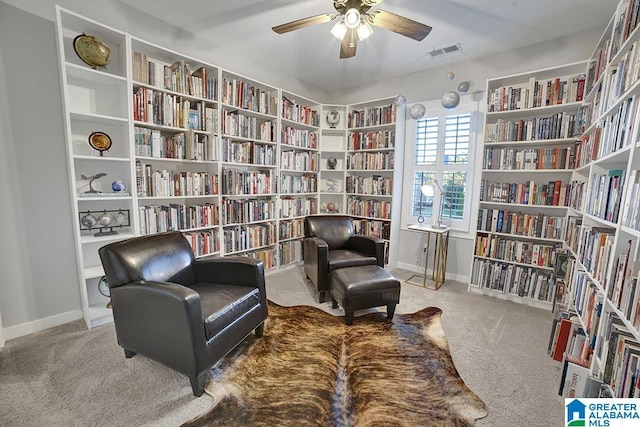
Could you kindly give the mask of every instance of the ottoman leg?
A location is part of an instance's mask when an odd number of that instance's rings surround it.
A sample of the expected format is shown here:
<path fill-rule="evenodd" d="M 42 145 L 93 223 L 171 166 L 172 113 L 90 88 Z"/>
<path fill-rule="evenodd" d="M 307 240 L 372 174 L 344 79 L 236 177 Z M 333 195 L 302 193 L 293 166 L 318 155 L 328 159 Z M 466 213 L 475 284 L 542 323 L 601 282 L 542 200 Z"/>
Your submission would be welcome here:
<path fill-rule="evenodd" d="M 325 297 L 326 291 L 320 291 L 319 296 L 319 303 L 324 303 L 325 301 Z"/>
<path fill-rule="evenodd" d="M 395 312 L 396 305 L 395 303 L 393 304 L 387 304 L 387 318 L 388 320 L 392 320 Z"/>
<path fill-rule="evenodd" d="M 353 320 L 354 316 L 354 311 L 352 310 L 345 310 L 345 321 L 346 325 L 352 325 Z"/>

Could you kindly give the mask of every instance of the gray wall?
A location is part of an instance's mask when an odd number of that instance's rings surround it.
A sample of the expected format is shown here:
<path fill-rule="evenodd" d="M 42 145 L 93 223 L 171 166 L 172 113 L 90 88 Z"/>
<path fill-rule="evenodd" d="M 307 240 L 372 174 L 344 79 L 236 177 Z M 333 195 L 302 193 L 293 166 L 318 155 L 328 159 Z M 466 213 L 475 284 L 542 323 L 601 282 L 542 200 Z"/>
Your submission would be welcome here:
<path fill-rule="evenodd" d="M 53 19 L 53 3 L 47 0 L 8 1 L 0 3 L 0 176 L 1 223 L 6 226 L 0 244 L 0 309 L 4 329 L 81 310 L 79 286 L 77 282 L 72 232 L 75 222 L 71 215 L 61 105 L 60 83 Z M 166 31 L 165 27 L 116 1 L 60 0 L 62 6 L 143 38 L 248 76 L 324 102 L 347 103 L 399 94 L 407 96 L 409 103 L 439 98 L 446 84 L 444 68 L 423 72 L 354 89 L 346 94 L 325 92 L 289 76 L 284 76 L 254 64 L 247 58 L 217 56 L 210 44 L 178 30 Z M 603 29 L 597 30 L 465 63 L 463 72 L 453 67 L 460 77 L 473 82 L 472 91 L 484 91 L 486 78 L 562 64 L 589 57 Z M 452 277 L 463 279 L 469 274 L 472 241 L 459 238 L 451 241 L 448 269 Z M 403 231 L 399 260 L 402 266 L 409 267 L 421 264 L 420 234 Z M 26 9 L 29 13 L 7 3 Z"/>
<path fill-rule="evenodd" d="M 0 306 L 4 328 L 80 309 L 79 287 L 76 274 L 69 187 L 68 183 L 57 53 L 55 42 L 53 23 L 0 2 L 0 57 L 2 61 L 0 91 L 6 96 L 0 96 L 0 114 L 3 131 L 0 135 L 0 151 L 2 174 L 1 219 L 4 229 L 0 245 L 2 252 L 0 259 Z"/>

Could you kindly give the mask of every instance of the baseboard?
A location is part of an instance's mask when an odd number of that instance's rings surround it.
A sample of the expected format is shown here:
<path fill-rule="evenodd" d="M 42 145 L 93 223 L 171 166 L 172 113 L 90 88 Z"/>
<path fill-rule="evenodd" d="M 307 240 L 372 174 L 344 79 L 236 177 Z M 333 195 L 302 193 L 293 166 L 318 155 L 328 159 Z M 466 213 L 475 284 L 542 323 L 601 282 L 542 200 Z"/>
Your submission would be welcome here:
<path fill-rule="evenodd" d="M 6 341 L 38 332 L 83 318 L 82 310 L 75 310 L 39 319 L 10 327 L 3 328 L 4 341 Z"/>
<path fill-rule="evenodd" d="M 423 274 L 423 267 L 411 264 L 400 262 L 397 263 L 397 268 L 410 271 L 419 274 Z M 468 283 L 471 277 L 462 275 L 454 274 L 447 272 L 446 275 L 446 280 L 456 281 L 457 282 Z"/>

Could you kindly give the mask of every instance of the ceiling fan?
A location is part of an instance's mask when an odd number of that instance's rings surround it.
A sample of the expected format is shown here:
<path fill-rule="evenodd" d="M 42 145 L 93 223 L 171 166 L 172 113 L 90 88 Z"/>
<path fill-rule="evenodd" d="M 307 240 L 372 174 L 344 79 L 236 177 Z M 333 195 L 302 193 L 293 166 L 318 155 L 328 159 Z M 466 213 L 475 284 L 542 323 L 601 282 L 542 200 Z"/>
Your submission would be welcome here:
<path fill-rule="evenodd" d="M 384 0 L 333 0 L 333 5 L 338 13 L 325 13 L 293 21 L 272 27 L 276 33 L 281 34 L 307 27 L 339 19 L 330 32 L 341 41 L 340 59 L 349 58 L 355 56 L 358 39 L 362 41 L 371 35 L 373 31 L 371 25 L 386 29 L 418 41 L 423 40 L 431 31 L 432 27 L 383 10 L 370 10 Z"/>

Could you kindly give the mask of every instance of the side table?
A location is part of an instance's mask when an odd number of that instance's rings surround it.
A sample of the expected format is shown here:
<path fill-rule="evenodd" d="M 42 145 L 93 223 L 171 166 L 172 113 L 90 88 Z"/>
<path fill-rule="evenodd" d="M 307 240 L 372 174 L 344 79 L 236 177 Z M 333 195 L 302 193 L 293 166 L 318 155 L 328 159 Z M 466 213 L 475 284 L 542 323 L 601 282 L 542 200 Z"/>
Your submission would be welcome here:
<path fill-rule="evenodd" d="M 435 228 L 431 225 L 418 224 L 414 225 L 409 225 L 408 229 L 413 231 L 426 233 L 426 242 L 424 266 L 424 274 L 414 274 L 404 281 L 406 283 L 422 286 L 429 289 L 437 290 L 444 284 L 445 280 L 450 228 Z M 433 267 L 430 279 L 427 273 L 431 251 L 431 243 L 432 237 L 434 238 L 433 259 Z M 422 279 L 422 283 L 416 283 L 415 278 Z M 432 287 L 427 286 L 432 283 Z"/>

